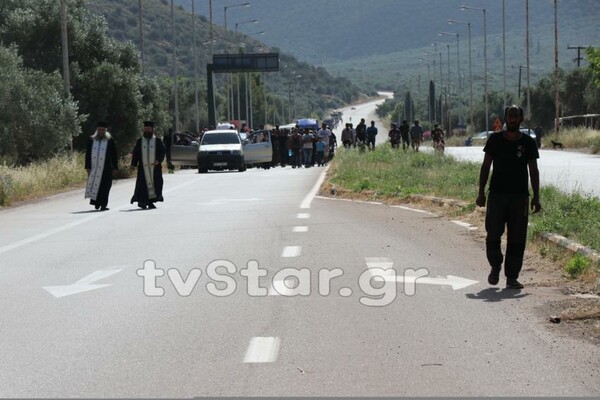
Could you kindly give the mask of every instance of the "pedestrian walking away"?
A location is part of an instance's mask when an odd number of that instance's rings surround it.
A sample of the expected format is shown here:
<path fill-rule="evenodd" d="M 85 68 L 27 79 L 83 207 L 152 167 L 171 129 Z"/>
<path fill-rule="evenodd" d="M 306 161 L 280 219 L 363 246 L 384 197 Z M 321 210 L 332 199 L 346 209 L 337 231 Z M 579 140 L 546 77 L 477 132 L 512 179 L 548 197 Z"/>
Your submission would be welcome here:
<path fill-rule="evenodd" d="M 353 145 L 355 140 L 354 133 L 352 129 L 352 124 L 350 123 L 346 123 L 345 125 L 345 129 L 342 131 L 341 136 L 342 143 L 345 148 L 348 149 Z"/>
<path fill-rule="evenodd" d="M 401 136 L 400 130 L 398 128 L 397 123 L 392 123 L 391 125 L 391 129 L 388 134 L 388 137 L 391 144 L 392 148 L 399 148 L 399 147 Z"/>
<path fill-rule="evenodd" d="M 154 122 L 150 121 L 144 121 L 143 137 L 138 139 L 132 153 L 131 167 L 137 167 L 137 175 L 135 188 L 131 203 L 137 202 L 139 207 L 143 209 L 147 208 L 152 209 L 156 208 L 154 203 L 164 201 L 162 194 L 163 185 L 162 168 L 162 163 L 165 159 L 166 151 L 162 141 L 154 135 Z"/>
<path fill-rule="evenodd" d="M 407 150 L 410 145 L 409 134 L 410 128 L 407 120 L 403 120 L 403 121 L 399 128 L 402 141 L 402 147 L 405 152 Z"/>
<path fill-rule="evenodd" d="M 378 130 L 375 126 L 375 121 L 371 121 L 371 124 L 369 128 L 368 127 L 366 131 L 367 139 L 367 144 L 370 150 L 374 150 L 375 148 L 376 135 L 378 134 Z"/>
<path fill-rule="evenodd" d="M 487 282 L 492 285 L 498 284 L 503 260 L 506 279 L 506 289 L 522 289 L 523 285 L 518 280 L 522 265 L 526 244 L 529 206 L 535 214 L 541 210 L 539 191 L 539 173 L 537 162 L 539 155 L 537 145 L 534 139 L 520 132 L 519 128 L 524 119 L 522 108 L 516 105 L 506 107 L 504 114 L 506 129 L 492 134 L 488 139 L 484 148 L 485 156 L 481 168 L 479 182 L 479 193 L 475 203 L 481 207 L 486 206 L 485 188 L 491 167 L 493 167 L 488 196 L 485 223 L 487 233 L 486 242 L 486 255 L 491 268 Z M 501 238 L 506 228 L 507 235 L 506 256 L 503 256 L 501 248 Z M 533 196 L 529 204 L 529 193 L 528 178 L 530 178 Z"/>
<path fill-rule="evenodd" d="M 174 173 L 174 165 L 172 164 L 171 157 L 171 147 L 173 140 L 173 132 L 172 128 L 169 128 L 168 132 L 163 138 L 163 143 L 165 147 L 166 153 L 166 157 L 167 163 L 168 173 Z"/>
<path fill-rule="evenodd" d="M 112 180 L 118 169 L 118 156 L 116 146 L 114 140 L 108 131 L 106 122 L 98 122 L 94 134 L 89 138 L 85 158 L 85 167 L 88 175 L 85 194 L 85 199 L 90 198 L 90 204 L 95 206 L 95 210 L 107 211 L 108 207 L 109 194 L 112 186 Z"/>
<path fill-rule="evenodd" d="M 320 138 L 323 143 L 324 147 L 324 160 L 325 164 L 328 160 L 329 156 L 329 150 L 331 141 L 330 139 L 332 134 L 330 128 L 329 130 L 326 123 L 322 123 L 321 129 L 317 132 L 317 137 Z"/>
<path fill-rule="evenodd" d="M 363 117 L 360 122 L 356 127 L 355 132 L 356 132 L 355 136 L 356 140 L 355 142 L 355 146 L 360 143 L 365 144 L 367 139 L 366 134 L 367 126 L 366 128 L 365 120 Z"/>
<path fill-rule="evenodd" d="M 434 150 L 435 150 L 442 153 L 444 152 L 445 143 L 444 138 L 444 134 L 442 129 L 440 129 L 438 124 L 434 124 L 434 128 L 431 132 L 431 136 L 433 144 Z"/>
<path fill-rule="evenodd" d="M 417 152 L 419 151 L 419 148 L 423 138 L 423 132 L 422 128 L 419 124 L 419 120 L 415 120 L 413 125 L 410 129 L 410 135 L 411 145 L 413 149 Z"/>

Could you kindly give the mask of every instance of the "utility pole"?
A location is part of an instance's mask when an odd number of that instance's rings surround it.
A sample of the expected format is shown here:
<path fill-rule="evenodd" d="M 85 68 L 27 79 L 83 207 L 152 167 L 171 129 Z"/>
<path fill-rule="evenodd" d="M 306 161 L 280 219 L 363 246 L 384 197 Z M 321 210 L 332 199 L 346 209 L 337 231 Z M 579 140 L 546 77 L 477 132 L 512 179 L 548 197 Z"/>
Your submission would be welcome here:
<path fill-rule="evenodd" d="M 177 65 L 176 46 L 176 34 L 174 22 L 174 0 L 171 0 L 171 21 L 172 29 L 173 63 L 173 69 L 174 91 L 174 114 L 175 132 L 179 132 L 179 115 L 178 92 L 178 79 L 177 81 L 178 73 Z"/>
<path fill-rule="evenodd" d="M 530 68 L 529 45 L 529 0 L 526 0 L 525 4 L 526 8 L 526 14 L 525 12 L 526 20 L 526 52 L 527 74 L 527 107 L 526 120 L 528 125 L 530 125 L 531 119 L 531 112 L 530 89 Z"/>
<path fill-rule="evenodd" d="M 67 17 L 66 0 L 61 0 L 60 5 L 61 31 L 62 50 L 63 66 L 63 75 L 65 96 L 66 100 L 70 98 L 70 80 L 69 61 L 68 42 L 67 21 Z M 71 137 L 70 142 L 70 149 L 73 153 L 73 137 Z"/>
<path fill-rule="evenodd" d="M 198 82 L 198 62 L 196 45 L 195 22 L 195 0 L 191 0 L 192 10 L 192 25 L 193 47 L 194 69 L 194 78 L 195 100 L 195 106 L 194 110 L 195 118 L 195 133 L 198 134 L 200 130 L 199 129 L 200 124 L 199 119 L 200 119 L 199 112 L 199 105 Z"/>
<path fill-rule="evenodd" d="M 557 4 L 558 0 L 554 0 L 554 17 L 555 55 L 554 71 L 555 89 L 555 132 L 558 136 L 559 130 L 559 122 L 560 114 L 559 109 L 560 105 L 559 88 L 558 62 L 558 25 L 557 8 Z"/>
<path fill-rule="evenodd" d="M 138 4 L 139 4 L 138 8 L 139 12 L 139 31 L 140 37 L 141 55 L 141 59 L 142 75 L 144 75 L 145 71 L 145 46 L 144 42 L 143 23 L 143 10 L 142 1 L 144 0 L 139 0 Z"/>
<path fill-rule="evenodd" d="M 585 49 L 592 46 L 580 46 L 582 45 L 576 46 L 572 46 L 568 45 L 567 49 L 572 50 L 576 49 L 577 51 L 577 57 L 572 60 L 577 63 L 577 67 L 580 67 L 581 61 L 583 58 L 581 55 L 581 50 Z"/>
<path fill-rule="evenodd" d="M 505 0 L 502 0 L 502 26 L 503 34 L 502 32 L 503 54 L 503 81 L 504 103 L 504 107 L 508 106 L 507 105 L 507 101 L 506 78 L 506 37 L 505 32 L 506 34 L 505 21 Z"/>

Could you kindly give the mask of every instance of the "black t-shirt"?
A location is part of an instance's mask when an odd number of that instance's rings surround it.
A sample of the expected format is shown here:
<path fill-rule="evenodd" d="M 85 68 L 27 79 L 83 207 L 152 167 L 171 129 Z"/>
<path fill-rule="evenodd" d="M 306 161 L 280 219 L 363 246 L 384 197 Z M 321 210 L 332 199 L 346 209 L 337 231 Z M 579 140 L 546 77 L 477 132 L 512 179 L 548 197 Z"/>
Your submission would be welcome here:
<path fill-rule="evenodd" d="M 489 137 L 483 151 L 491 155 L 493 159 L 493 170 L 490 185 L 490 193 L 522 194 L 529 195 L 528 174 L 528 165 L 529 161 L 540 158 L 536 143 L 532 138 L 527 135 L 521 134 L 521 138 L 515 141 L 509 140 L 504 137 L 504 132 L 496 132 Z"/>

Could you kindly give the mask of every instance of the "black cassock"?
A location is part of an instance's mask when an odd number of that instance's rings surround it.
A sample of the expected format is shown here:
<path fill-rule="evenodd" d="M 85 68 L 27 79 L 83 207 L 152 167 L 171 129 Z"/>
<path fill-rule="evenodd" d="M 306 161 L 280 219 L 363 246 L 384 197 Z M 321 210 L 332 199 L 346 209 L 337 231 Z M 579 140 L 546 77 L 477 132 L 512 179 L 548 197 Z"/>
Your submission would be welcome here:
<path fill-rule="evenodd" d="M 112 171 L 118 169 L 118 158 L 116 146 L 113 139 L 109 139 L 107 145 L 104 166 L 101 180 L 96 199 L 91 199 L 89 204 L 101 207 L 105 207 L 108 205 L 109 193 L 111 189 L 113 176 L 112 175 Z M 85 169 L 90 170 L 92 169 L 92 151 L 94 140 L 90 138 L 88 142 L 85 160 Z"/>
<path fill-rule="evenodd" d="M 153 196 L 149 196 L 149 191 L 144 170 L 142 151 L 142 141 L 147 139 L 142 137 L 138 139 L 133 151 L 131 165 L 137 168 L 137 176 L 134 194 L 130 203 L 138 202 L 138 206 L 145 206 L 151 203 L 164 201 L 162 194 L 163 182 L 161 163 L 165 160 L 166 151 L 163 143 L 159 138 L 155 138 L 155 160 L 160 163 L 152 168 L 153 187 L 154 191 Z"/>

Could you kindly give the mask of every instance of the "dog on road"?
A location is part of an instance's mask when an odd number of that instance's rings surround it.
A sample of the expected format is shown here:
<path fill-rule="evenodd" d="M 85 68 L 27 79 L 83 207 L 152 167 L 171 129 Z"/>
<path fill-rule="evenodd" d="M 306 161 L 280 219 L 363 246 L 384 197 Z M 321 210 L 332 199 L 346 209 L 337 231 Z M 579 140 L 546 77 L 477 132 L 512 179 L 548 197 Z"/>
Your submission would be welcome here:
<path fill-rule="evenodd" d="M 551 142 L 554 150 L 556 150 L 558 147 L 561 150 L 563 150 L 564 147 L 562 143 L 553 141 L 552 139 Z"/>

